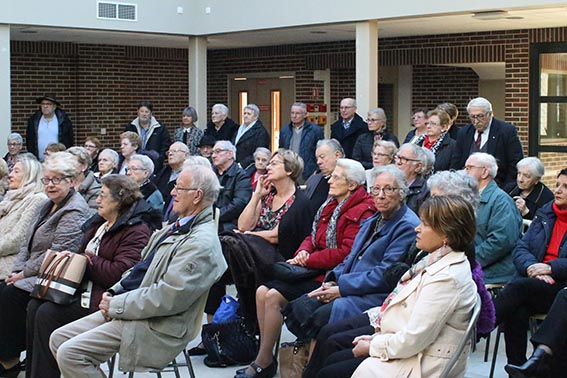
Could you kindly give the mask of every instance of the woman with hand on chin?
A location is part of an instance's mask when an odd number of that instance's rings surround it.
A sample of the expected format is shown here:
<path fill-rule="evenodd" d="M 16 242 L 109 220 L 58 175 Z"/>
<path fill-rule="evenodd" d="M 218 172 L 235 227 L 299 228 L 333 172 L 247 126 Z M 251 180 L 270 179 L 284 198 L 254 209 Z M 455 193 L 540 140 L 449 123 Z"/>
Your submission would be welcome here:
<path fill-rule="evenodd" d="M 26 311 L 30 296 L 46 251 L 50 249 L 55 251 L 78 250 L 82 237 L 81 226 L 89 216 L 90 210 L 82 196 L 73 189 L 74 178 L 80 173 L 74 157 L 69 152 L 56 152 L 45 159 L 43 176 L 41 180 L 44 185 L 48 200 L 45 200 L 35 223 L 30 223 L 30 233 L 27 240 L 23 243 L 11 273 L 4 283 L 0 283 L 0 363 L 6 371 L 20 368 L 19 357 L 26 345 Z"/>

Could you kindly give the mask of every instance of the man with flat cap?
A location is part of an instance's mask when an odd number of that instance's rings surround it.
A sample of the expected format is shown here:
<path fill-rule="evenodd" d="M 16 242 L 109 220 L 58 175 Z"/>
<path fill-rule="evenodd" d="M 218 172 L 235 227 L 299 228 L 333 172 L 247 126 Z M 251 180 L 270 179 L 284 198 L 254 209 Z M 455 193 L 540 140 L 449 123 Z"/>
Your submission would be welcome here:
<path fill-rule="evenodd" d="M 27 121 L 26 140 L 27 151 L 32 153 L 41 161 L 43 161 L 45 148 L 51 143 L 62 143 L 68 148 L 74 145 L 73 126 L 69 116 L 60 108 L 60 103 L 54 95 L 47 94 L 36 99 L 36 103 L 40 105 L 40 109 L 33 114 Z"/>

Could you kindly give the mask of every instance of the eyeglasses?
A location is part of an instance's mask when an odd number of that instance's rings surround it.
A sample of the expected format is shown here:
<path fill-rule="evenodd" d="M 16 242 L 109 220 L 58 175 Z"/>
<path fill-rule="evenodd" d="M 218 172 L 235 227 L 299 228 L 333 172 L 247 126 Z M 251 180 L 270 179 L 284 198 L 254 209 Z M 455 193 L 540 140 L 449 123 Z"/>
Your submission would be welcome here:
<path fill-rule="evenodd" d="M 424 124 L 428 125 L 435 126 L 440 126 L 440 123 L 429 121 Z"/>
<path fill-rule="evenodd" d="M 9 142 L 7 145 L 11 147 L 22 145 L 22 143 L 13 142 Z"/>
<path fill-rule="evenodd" d="M 381 121 L 384 121 L 381 119 L 367 118 L 366 121 L 368 123 L 373 123 Z"/>
<path fill-rule="evenodd" d="M 468 165 L 467 164 L 464 168 L 465 171 L 469 171 L 473 169 L 474 168 L 482 169 L 486 167 L 480 166 Z"/>
<path fill-rule="evenodd" d="M 41 178 L 41 182 L 45 185 L 47 185 L 51 182 L 52 184 L 56 185 L 60 184 L 63 180 L 67 180 L 71 177 L 66 176 L 64 177 L 55 177 L 51 178 L 45 177 Z"/>
<path fill-rule="evenodd" d="M 375 157 L 386 157 L 391 158 L 391 155 L 382 153 L 372 153 L 372 156 Z"/>
<path fill-rule="evenodd" d="M 373 196 L 378 196 L 382 191 L 384 194 L 385 195 L 390 196 L 394 194 L 395 191 L 400 189 L 401 188 L 387 186 L 383 188 L 374 186 L 370 187 L 370 189 Z"/>
<path fill-rule="evenodd" d="M 171 149 L 166 153 L 171 154 L 182 152 L 185 153 L 185 151 L 183 150 L 175 149 Z"/>
<path fill-rule="evenodd" d="M 146 171 L 146 169 L 138 167 L 128 167 L 124 169 L 127 174 L 129 171 Z"/>
<path fill-rule="evenodd" d="M 222 152 L 228 151 L 228 149 L 213 149 L 212 152 L 214 154 L 220 154 Z"/>
<path fill-rule="evenodd" d="M 185 188 L 177 186 L 177 184 L 174 184 L 174 190 L 178 191 L 176 192 L 187 191 L 192 191 L 201 190 L 198 188 Z"/>
<path fill-rule="evenodd" d="M 394 155 L 394 159 L 397 161 L 402 162 L 400 163 L 405 164 L 409 162 L 420 162 L 420 160 L 414 159 L 409 158 L 397 155 Z"/>
<path fill-rule="evenodd" d="M 478 120 L 482 120 L 491 112 L 489 112 L 485 113 L 473 114 L 469 115 L 469 119 L 472 121 Z"/>
<path fill-rule="evenodd" d="M 279 160 L 273 160 L 268 163 L 269 166 L 273 166 L 277 165 L 284 164 L 284 162 Z"/>

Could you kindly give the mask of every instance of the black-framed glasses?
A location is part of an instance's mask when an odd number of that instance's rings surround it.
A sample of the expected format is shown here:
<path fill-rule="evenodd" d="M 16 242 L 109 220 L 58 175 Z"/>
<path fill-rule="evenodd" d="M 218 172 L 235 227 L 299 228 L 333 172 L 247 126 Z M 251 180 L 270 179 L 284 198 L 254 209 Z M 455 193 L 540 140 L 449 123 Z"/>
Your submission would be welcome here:
<path fill-rule="evenodd" d="M 187 191 L 195 191 L 200 189 L 198 188 L 185 188 L 177 186 L 177 184 L 174 184 L 174 190 L 178 191 L 176 192 Z"/>
<path fill-rule="evenodd" d="M 45 177 L 41 178 L 41 182 L 45 185 L 48 185 L 50 182 L 56 185 L 60 184 L 63 180 L 67 180 L 71 177 L 65 176 L 63 177 L 55 177 L 51 178 Z"/>
<path fill-rule="evenodd" d="M 386 157 L 391 159 L 391 155 L 383 153 L 372 153 L 372 156 L 375 157 Z"/>
<path fill-rule="evenodd" d="M 213 149 L 212 152 L 214 154 L 218 154 L 222 152 L 228 151 L 228 149 Z"/>
<path fill-rule="evenodd" d="M 473 114 L 469 115 L 469 119 L 472 121 L 478 120 L 482 120 L 485 119 L 490 112 L 486 112 L 486 113 Z"/>
<path fill-rule="evenodd" d="M 377 186 L 374 186 L 370 187 L 370 192 L 371 192 L 373 196 L 378 196 L 382 191 L 385 195 L 389 196 L 394 195 L 395 191 L 400 189 L 401 188 L 387 186 L 382 188 Z"/>
<path fill-rule="evenodd" d="M 146 169 L 145 168 L 135 167 L 126 167 L 125 170 L 126 174 L 127 173 L 130 171 L 146 171 Z"/>
<path fill-rule="evenodd" d="M 400 156 L 396 154 L 395 156 L 394 154 L 394 159 L 397 161 L 402 162 L 400 163 L 405 164 L 409 162 L 420 162 L 420 160 L 408 158 L 406 157 Z"/>

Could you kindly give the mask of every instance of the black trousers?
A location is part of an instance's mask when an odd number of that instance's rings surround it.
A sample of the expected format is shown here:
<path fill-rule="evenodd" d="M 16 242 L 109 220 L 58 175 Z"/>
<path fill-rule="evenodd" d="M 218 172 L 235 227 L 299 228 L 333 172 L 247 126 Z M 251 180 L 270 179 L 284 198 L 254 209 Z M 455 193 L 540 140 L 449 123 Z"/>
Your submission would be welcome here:
<path fill-rule="evenodd" d="M 318 334 L 316 346 L 306 367 L 303 373 L 303 378 L 312 378 L 317 377 L 324 367 L 328 364 L 334 365 L 347 359 L 348 354 L 345 355 L 341 354 L 329 359 L 329 357 L 337 352 L 346 351 L 350 354 L 350 359 L 354 358 L 352 354 L 352 350 L 353 346 L 352 342 L 355 337 L 367 334 L 372 335 L 375 331 L 371 325 L 367 314 L 362 314 L 347 319 L 324 326 Z M 351 365 L 345 365 L 346 369 Z M 359 361 L 356 366 L 360 363 Z"/>
<path fill-rule="evenodd" d="M 512 281 L 504 287 L 500 294 L 494 300 L 494 304 L 496 312 L 496 320 L 497 324 L 503 324 L 505 339 L 507 359 L 509 364 L 520 365 L 526 361 L 527 341 L 527 333 L 529 326 L 529 316 L 539 313 L 547 313 L 552 304 L 557 293 L 565 286 L 565 282 L 556 282 L 553 286 L 535 278 L 519 278 Z"/>
<path fill-rule="evenodd" d="M 553 350 L 554 354 L 567 348 L 567 290 L 564 289 L 559 291 L 545 319 L 531 339 L 534 347 L 540 344 L 548 345 Z"/>
<path fill-rule="evenodd" d="M 25 349 L 26 321 L 26 310 L 28 302 L 31 298 L 29 292 L 17 288 L 13 285 L 6 285 L 3 281 L 0 285 L 0 359 L 5 360 L 11 359 L 19 357 L 21 352 Z"/>
<path fill-rule="evenodd" d="M 26 378 L 59 378 L 61 373 L 49 347 L 49 340 L 51 333 L 60 327 L 83 317 L 90 313 L 89 309 L 82 308 L 79 301 L 70 305 L 65 306 L 46 301 L 33 299 L 29 302 L 27 311 L 26 354 Z"/>
<path fill-rule="evenodd" d="M 354 357 L 351 349 L 344 349 L 346 350 L 339 351 L 332 354 L 325 360 L 324 366 L 317 375 L 317 378 L 337 378 L 350 377 L 358 367 L 368 356 L 362 357 Z"/>

